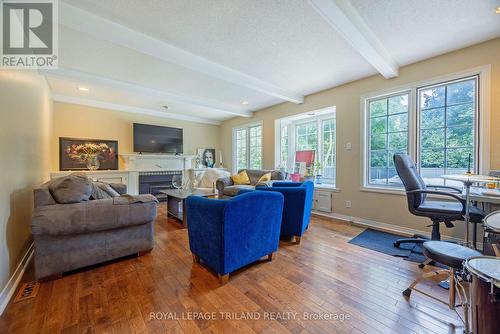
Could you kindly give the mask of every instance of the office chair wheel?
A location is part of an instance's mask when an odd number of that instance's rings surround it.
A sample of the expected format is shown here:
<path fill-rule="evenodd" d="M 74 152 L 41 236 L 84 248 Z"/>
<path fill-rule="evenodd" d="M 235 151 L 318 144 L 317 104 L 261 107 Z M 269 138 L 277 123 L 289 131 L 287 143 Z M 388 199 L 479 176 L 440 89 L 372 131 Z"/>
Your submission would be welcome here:
<path fill-rule="evenodd" d="M 413 291 L 409 288 L 408 288 L 402 292 L 403 296 L 407 297 L 408 298 L 409 298 L 412 292 Z"/>
<path fill-rule="evenodd" d="M 394 247 L 399 248 L 400 246 L 400 242 L 396 241 L 393 243 L 393 245 Z"/>

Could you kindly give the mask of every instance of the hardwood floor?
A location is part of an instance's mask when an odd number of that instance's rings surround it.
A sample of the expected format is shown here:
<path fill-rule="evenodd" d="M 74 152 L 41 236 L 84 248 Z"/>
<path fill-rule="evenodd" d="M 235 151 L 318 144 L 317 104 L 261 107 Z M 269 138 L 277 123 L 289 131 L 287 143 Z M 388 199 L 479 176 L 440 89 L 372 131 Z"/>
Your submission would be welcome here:
<path fill-rule="evenodd" d="M 42 283 L 36 298 L 9 305 L 0 319 L 0 333 L 234 333 L 455 333 L 463 330 L 456 314 L 443 305 L 424 296 L 414 294 L 409 302 L 400 294 L 421 271 L 414 263 L 348 244 L 362 229 L 343 222 L 313 216 L 311 225 L 299 245 L 283 242 L 272 262 L 263 261 L 232 274 L 227 285 L 220 286 L 216 275 L 198 264 L 194 264 L 189 250 L 187 232 L 174 220 L 167 219 L 162 204 L 155 228 L 156 245 L 152 252 L 141 257 L 132 257 L 69 274 L 60 279 Z M 446 300 L 446 292 L 430 282 L 423 287 Z M 28 270 L 22 281 L 30 281 L 33 274 Z M 324 319 L 308 319 L 320 316 Z"/>

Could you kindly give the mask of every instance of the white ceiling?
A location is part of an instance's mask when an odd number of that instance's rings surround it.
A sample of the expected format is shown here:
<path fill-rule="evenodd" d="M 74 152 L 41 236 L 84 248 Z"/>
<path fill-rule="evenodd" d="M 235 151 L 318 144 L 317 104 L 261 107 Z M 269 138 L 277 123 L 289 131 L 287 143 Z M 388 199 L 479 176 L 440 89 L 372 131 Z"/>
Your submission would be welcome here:
<path fill-rule="evenodd" d="M 401 66 L 500 36 L 500 16 L 494 12 L 499 0 L 470 1 L 466 0 L 263 0 L 65 0 L 60 2 L 59 57 L 60 70 L 46 72 L 56 100 L 104 107 L 131 112 L 139 112 L 209 123 L 217 123 L 238 115 L 249 116 L 253 111 L 286 101 L 300 103 L 305 95 L 375 74 L 381 61 L 393 66 Z M 89 92 L 78 91 L 77 86 L 88 86 Z M 168 111 L 161 110 L 163 105 L 169 105 Z M 249 105 L 240 105 L 243 100 L 249 101 Z M 328 23 L 328 17 L 336 18 Z"/>

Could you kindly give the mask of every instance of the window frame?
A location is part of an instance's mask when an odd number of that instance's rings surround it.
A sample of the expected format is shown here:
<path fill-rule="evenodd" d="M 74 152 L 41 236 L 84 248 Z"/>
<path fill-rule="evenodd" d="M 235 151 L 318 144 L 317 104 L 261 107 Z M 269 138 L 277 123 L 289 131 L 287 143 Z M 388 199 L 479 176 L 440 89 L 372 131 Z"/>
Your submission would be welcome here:
<path fill-rule="evenodd" d="M 237 139 L 237 132 L 244 130 L 246 133 L 246 169 L 250 169 L 251 164 L 250 159 L 250 128 L 261 127 L 261 133 L 260 140 L 261 144 L 260 147 L 261 161 L 261 165 L 259 169 L 262 169 L 263 163 L 263 122 L 258 122 L 254 123 L 246 124 L 241 126 L 235 127 L 232 130 L 232 169 L 235 174 L 238 170 Z"/>
<path fill-rule="evenodd" d="M 379 187 L 391 189 L 396 188 L 396 189 L 401 187 L 395 184 L 394 185 L 388 184 L 384 185 L 378 184 L 371 184 L 370 181 L 371 155 L 370 157 L 371 139 L 372 136 L 371 131 L 371 125 L 370 104 L 371 102 L 404 95 L 408 95 L 408 107 L 407 150 L 408 154 L 412 155 L 413 140 L 411 134 L 411 130 L 413 119 L 411 115 L 412 93 L 410 89 L 404 90 L 382 95 L 376 96 L 366 99 L 365 114 L 366 140 L 365 144 L 366 148 L 364 159 L 366 159 L 366 167 L 365 165 L 366 173 L 365 178 L 366 186 L 377 188 Z M 382 117 L 386 117 L 387 121 L 390 115 L 387 109 L 387 115 Z M 387 171 L 389 168 L 387 165 L 386 167 Z M 387 145 L 389 144 L 387 138 Z"/>
<path fill-rule="evenodd" d="M 481 129 L 479 125 L 481 121 L 480 96 L 481 87 L 480 86 L 480 76 L 478 73 L 477 75 L 467 76 L 440 83 L 422 86 L 416 88 L 416 135 L 416 148 L 415 146 L 417 166 L 419 173 L 421 170 L 421 165 L 422 161 L 421 156 L 422 152 L 421 141 L 421 118 L 420 91 L 434 87 L 444 86 L 445 87 L 451 84 L 461 82 L 472 80 L 475 80 L 477 94 L 473 101 L 475 107 L 473 123 L 474 136 L 473 140 L 474 158 L 474 164 L 471 169 L 474 171 L 480 171 L 480 163 L 481 159 L 480 148 Z M 445 129 L 445 141 L 443 149 L 445 162 L 444 171 L 446 172 L 447 167 L 446 164 L 448 146 L 446 145 L 447 141 L 446 136 L 448 128 L 454 128 L 446 125 L 446 109 L 448 108 L 447 101 L 445 101 L 445 123 L 443 129 Z"/>
<path fill-rule="evenodd" d="M 389 186 L 369 184 L 369 141 L 370 136 L 367 131 L 370 131 L 369 124 L 369 101 L 387 96 L 394 95 L 410 90 L 409 105 L 409 122 L 408 127 L 409 141 L 408 153 L 416 162 L 420 171 L 419 151 L 420 133 L 420 120 L 418 100 L 418 95 L 419 88 L 428 87 L 443 84 L 449 84 L 455 81 L 459 81 L 477 76 L 477 110 L 476 129 L 477 143 L 476 162 L 479 173 L 488 173 L 490 169 L 490 91 L 491 65 L 487 65 L 436 77 L 427 80 L 423 80 L 392 88 L 370 93 L 360 96 L 361 128 L 360 135 L 361 135 L 360 184 L 360 190 L 365 191 L 389 193 L 401 195 L 404 194 L 404 188 L 400 186 Z"/>
<path fill-rule="evenodd" d="M 285 126 L 287 127 L 288 139 L 288 157 L 286 166 L 286 170 L 289 171 L 294 167 L 296 140 L 296 130 L 298 126 L 310 123 L 316 123 L 317 133 L 317 147 L 316 151 L 323 167 L 324 167 L 323 160 L 323 122 L 329 120 L 333 120 L 335 126 L 334 147 L 334 160 L 335 164 L 334 168 L 335 174 L 333 178 L 333 183 L 321 183 L 327 186 L 337 187 L 336 183 L 337 181 L 337 142 L 337 120 L 335 107 L 329 107 L 316 111 L 318 112 L 325 109 L 332 110 L 331 113 L 322 114 L 301 119 L 289 121 Z M 281 165 L 282 160 L 281 149 L 281 141 L 282 127 L 281 123 L 285 119 L 278 119 L 276 125 L 276 133 L 279 133 L 279 139 L 277 135 L 275 140 L 276 146 L 275 159 L 278 169 Z"/>

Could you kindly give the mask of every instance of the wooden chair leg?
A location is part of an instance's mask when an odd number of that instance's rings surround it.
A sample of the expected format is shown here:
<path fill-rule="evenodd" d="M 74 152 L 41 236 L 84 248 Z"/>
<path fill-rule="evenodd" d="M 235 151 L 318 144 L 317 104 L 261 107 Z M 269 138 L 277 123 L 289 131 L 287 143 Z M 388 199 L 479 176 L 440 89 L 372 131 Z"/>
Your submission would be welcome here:
<path fill-rule="evenodd" d="M 300 244 L 301 240 L 301 237 L 299 236 L 295 236 L 295 242 L 296 244 Z"/>
<path fill-rule="evenodd" d="M 274 253 L 270 253 L 269 255 L 268 253 L 268 260 L 271 261 L 273 260 Z"/>
<path fill-rule="evenodd" d="M 229 277 L 229 274 L 224 275 L 218 274 L 218 278 L 221 285 L 225 285 L 228 281 Z"/>
<path fill-rule="evenodd" d="M 495 253 L 495 256 L 500 257 L 500 248 L 497 244 L 493 244 L 492 247 Z"/>
<path fill-rule="evenodd" d="M 448 305 L 451 310 L 455 309 L 456 290 L 455 287 L 455 269 L 450 269 L 449 280 L 449 303 Z"/>
<path fill-rule="evenodd" d="M 199 263 L 201 262 L 200 257 L 195 254 L 192 254 L 194 264 L 195 263 Z"/>

